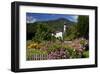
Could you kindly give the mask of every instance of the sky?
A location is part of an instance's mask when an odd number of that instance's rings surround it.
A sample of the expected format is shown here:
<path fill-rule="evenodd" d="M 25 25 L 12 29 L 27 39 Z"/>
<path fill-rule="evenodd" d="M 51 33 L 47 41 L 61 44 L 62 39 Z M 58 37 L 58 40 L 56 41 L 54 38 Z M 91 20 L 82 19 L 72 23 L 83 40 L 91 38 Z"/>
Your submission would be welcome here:
<path fill-rule="evenodd" d="M 78 22 L 77 21 L 78 16 L 77 15 L 73 15 L 61 14 L 52 14 L 38 13 L 26 13 L 26 22 L 29 23 L 33 23 L 37 21 L 42 21 L 55 20 L 60 18 L 64 18 L 74 22 Z"/>

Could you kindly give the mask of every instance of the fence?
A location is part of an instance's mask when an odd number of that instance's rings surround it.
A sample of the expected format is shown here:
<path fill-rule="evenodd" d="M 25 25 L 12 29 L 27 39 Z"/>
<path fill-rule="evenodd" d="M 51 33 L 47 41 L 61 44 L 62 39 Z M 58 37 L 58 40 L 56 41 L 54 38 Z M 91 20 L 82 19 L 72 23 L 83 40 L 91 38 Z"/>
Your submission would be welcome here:
<path fill-rule="evenodd" d="M 31 58 L 28 59 L 31 60 L 47 60 L 48 59 L 48 55 L 44 54 L 33 54 Z"/>

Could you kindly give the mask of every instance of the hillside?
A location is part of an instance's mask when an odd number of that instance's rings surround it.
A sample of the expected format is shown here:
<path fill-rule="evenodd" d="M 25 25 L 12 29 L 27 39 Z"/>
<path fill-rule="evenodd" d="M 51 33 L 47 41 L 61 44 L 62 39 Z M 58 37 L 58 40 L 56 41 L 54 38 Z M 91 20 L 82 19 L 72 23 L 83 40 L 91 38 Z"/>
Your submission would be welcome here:
<path fill-rule="evenodd" d="M 27 23 L 27 32 L 28 36 L 27 34 L 28 39 L 32 38 L 33 35 L 33 38 L 35 34 L 37 29 L 37 26 L 41 24 L 42 25 L 47 26 L 50 30 L 51 28 L 51 32 L 59 31 L 63 31 L 64 24 L 68 27 L 76 23 L 74 22 L 73 22 L 67 19 L 63 18 L 61 18 L 54 20 L 42 21 L 38 21 L 34 23 Z"/>

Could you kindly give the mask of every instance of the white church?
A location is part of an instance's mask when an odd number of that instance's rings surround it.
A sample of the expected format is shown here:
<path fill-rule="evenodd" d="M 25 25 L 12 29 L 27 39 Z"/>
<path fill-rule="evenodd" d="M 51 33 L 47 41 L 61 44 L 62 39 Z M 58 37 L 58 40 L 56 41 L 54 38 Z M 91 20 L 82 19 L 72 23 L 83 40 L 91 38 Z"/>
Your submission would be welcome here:
<path fill-rule="evenodd" d="M 64 24 L 63 31 L 59 31 L 54 34 L 53 32 L 52 35 L 53 36 L 57 37 L 55 38 L 59 38 L 59 37 L 63 39 L 63 35 L 66 31 L 67 26 L 65 25 Z"/>

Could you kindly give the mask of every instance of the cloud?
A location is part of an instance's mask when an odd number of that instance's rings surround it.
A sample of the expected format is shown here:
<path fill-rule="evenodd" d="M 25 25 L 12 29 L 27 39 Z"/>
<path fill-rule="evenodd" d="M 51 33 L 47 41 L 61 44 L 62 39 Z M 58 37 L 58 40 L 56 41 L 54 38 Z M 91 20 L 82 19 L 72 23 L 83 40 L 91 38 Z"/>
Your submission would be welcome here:
<path fill-rule="evenodd" d="M 78 20 L 78 16 L 76 15 L 72 16 L 69 16 L 69 20 L 72 21 L 77 22 Z"/>
<path fill-rule="evenodd" d="M 78 16 L 74 16 L 75 23 L 76 22 L 78 21 Z"/>
<path fill-rule="evenodd" d="M 32 23 L 36 22 L 36 18 L 35 18 L 31 16 L 27 16 L 26 19 L 27 24 L 28 23 Z"/>

